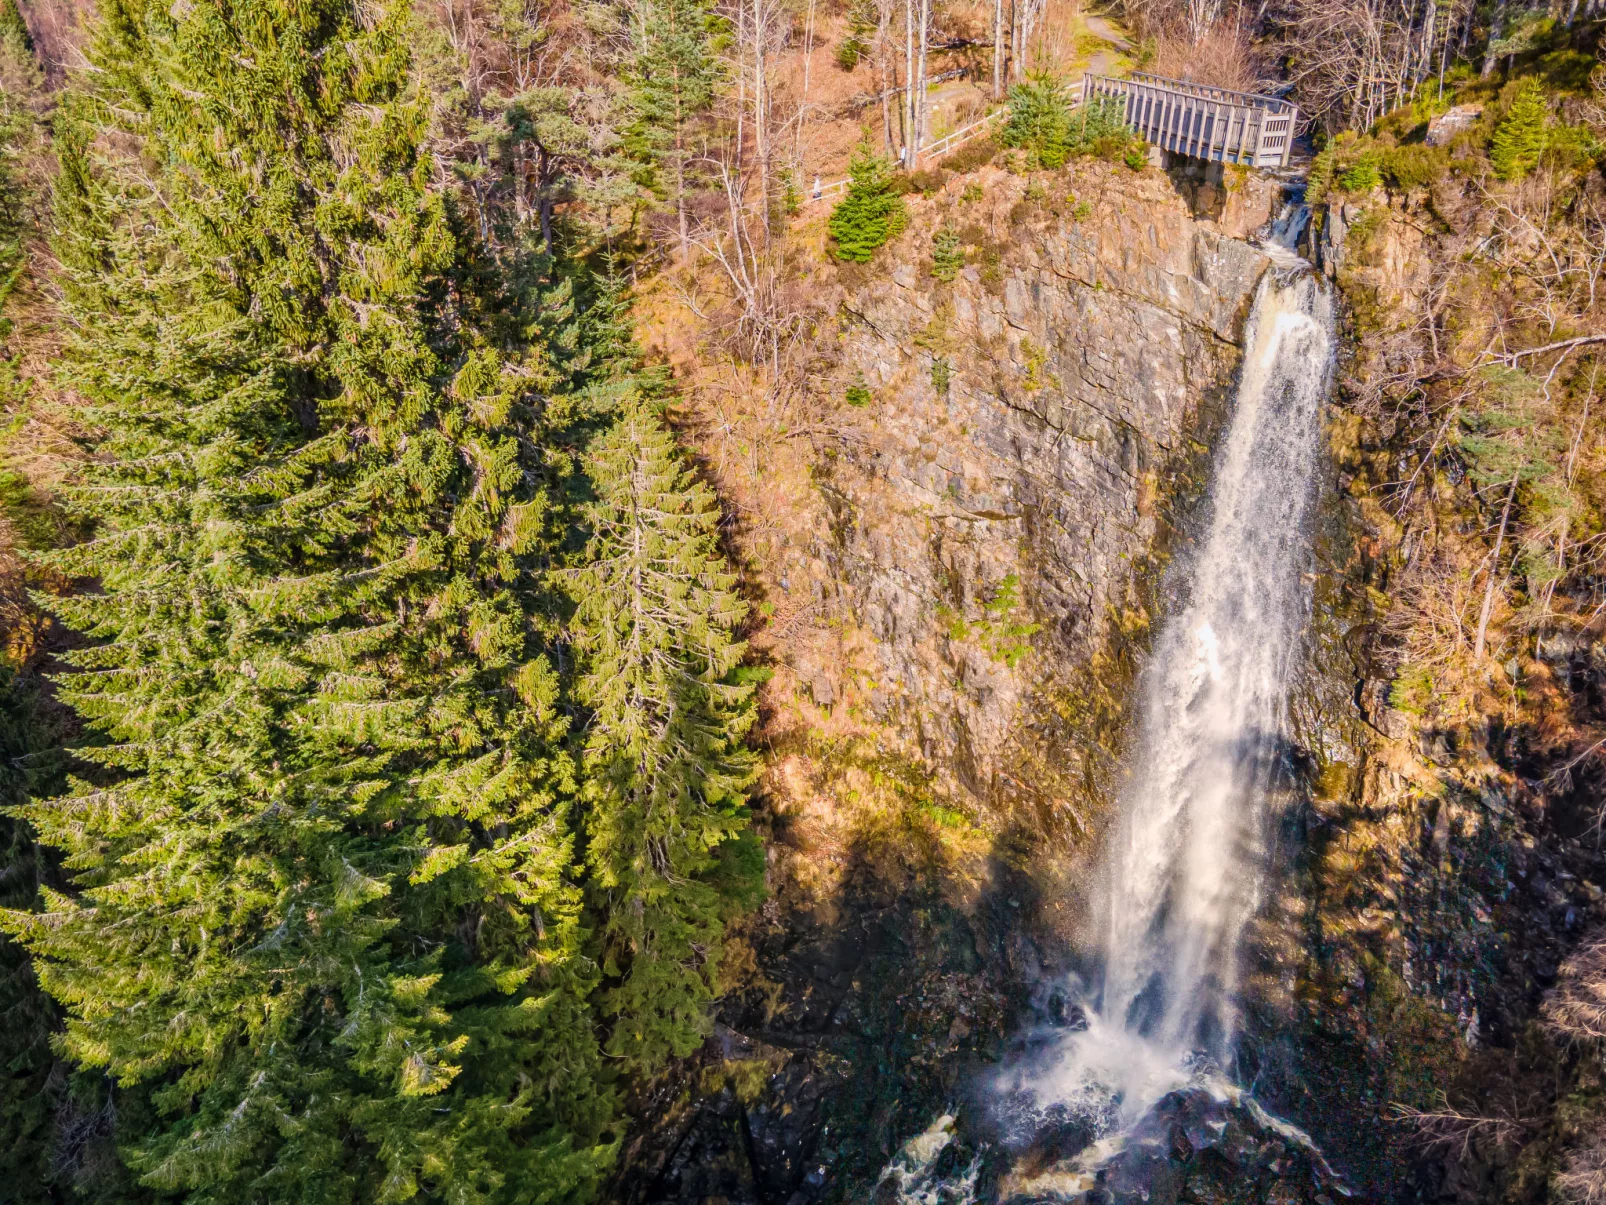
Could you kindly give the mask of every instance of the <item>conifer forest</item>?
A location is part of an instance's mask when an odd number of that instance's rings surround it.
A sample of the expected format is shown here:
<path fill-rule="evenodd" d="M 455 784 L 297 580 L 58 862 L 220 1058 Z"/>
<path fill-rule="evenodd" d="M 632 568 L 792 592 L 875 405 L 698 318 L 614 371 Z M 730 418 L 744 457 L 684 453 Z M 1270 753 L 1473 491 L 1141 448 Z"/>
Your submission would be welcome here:
<path fill-rule="evenodd" d="M 1606 2 L 1575 0 L 0 0 L 0 1205 L 823 1205 L 1602 1204 L 1606 1179 Z"/>

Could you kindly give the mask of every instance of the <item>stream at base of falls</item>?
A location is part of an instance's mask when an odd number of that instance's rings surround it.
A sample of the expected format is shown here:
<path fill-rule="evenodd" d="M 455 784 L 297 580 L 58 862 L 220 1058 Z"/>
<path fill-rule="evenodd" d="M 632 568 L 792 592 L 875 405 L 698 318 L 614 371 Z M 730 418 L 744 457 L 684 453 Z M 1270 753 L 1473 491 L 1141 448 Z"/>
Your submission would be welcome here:
<path fill-rule="evenodd" d="M 1273 259 L 1254 296 L 1234 409 L 1214 466 L 1207 528 L 1188 567 L 1185 602 L 1166 620 L 1140 684 L 1138 728 L 1113 830 L 1103 855 L 1092 977 L 1056 984 L 1043 1022 L 1018 1036 L 1013 1051 L 980 1088 L 993 1139 L 1007 1157 L 1002 1179 L 979 1198 L 980 1156 L 965 1155 L 951 1114 L 908 1143 L 882 1175 L 875 1200 L 902 1205 L 967 1205 L 980 1199 L 1025 1202 L 1175 1199 L 1179 1153 L 1215 1149 L 1225 1167 L 1258 1161 L 1281 1176 L 1284 1165 L 1328 1200 L 1344 1191 L 1306 1135 L 1267 1113 L 1234 1079 L 1241 938 L 1261 899 L 1268 797 L 1285 769 L 1286 696 L 1310 614 L 1310 521 L 1321 458 L 1321 407 L 1330 383 L 1337 335 L 1328 284 L 1291 252 L 1307 212 L 1296 204 L 1272 227 L 1265 247 Z"/>

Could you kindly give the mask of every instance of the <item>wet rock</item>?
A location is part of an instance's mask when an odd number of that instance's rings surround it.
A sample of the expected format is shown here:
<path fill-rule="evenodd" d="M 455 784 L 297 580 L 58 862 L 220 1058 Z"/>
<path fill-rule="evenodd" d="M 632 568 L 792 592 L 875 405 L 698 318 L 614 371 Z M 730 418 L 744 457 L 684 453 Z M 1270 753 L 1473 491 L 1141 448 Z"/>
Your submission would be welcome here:
<path fill-rule="evenodd" d="M 1202 1085 L 1175 1091 L 1164 1097 L 1123 1136 L 1093 1146 L 1071 1159 L 1048 1165 L 1020 1163 L 1006 1179 L 1005 1205 L 1035 1205 L 1053 1201 L 1082 1205 L 1242 1205 L 1245 1201 L 1282 1205 L 1315 1205 L 1347 1201 L 1352 1194 L 1305 1133 L 1265 1112 L 1251 1097 L 1224 1085 Z"/>

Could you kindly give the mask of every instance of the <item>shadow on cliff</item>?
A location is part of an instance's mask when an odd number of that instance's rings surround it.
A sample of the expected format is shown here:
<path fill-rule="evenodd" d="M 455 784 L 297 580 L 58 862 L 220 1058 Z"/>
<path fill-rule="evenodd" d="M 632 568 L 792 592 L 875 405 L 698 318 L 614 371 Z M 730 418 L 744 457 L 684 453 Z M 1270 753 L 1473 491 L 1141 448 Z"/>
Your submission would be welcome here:
<path fill-rule="evenodd" d="M 978 1071 L 994 1062 L 1024 1011 L 1032 986 L 1067 956 L 1062 940 L 1037 920 L 1048 912 L 1030 864 L 1042 837 L 1019 827 L 1006 830 L 977 855 L 955 856 L 938 823 L 896 815 L 860 825 L 845 844 L 836 894 L 810 908 L 769 906 L 749 924 L 745 937 L 752 962 L 742 987 L 723 1000 L 713 1034 L 702 1050 L 632 1102 L 631 1114 L 652 1120 L 629 1139 L 608 1199 L 622 1205 L 723 1200 L 730 1205 L 789 1205 L 866 1200 L 880 1170 L 906 1140 L 926 1129 L 943 1110 L 965 1112 Z M 784 844 L 793 838 L 782 821 L 770 840 Z"/>
<path fill-rule="evenodd" d="M 1368 1199 L 1392 1202 L 1544 1201 L 1551 1173 L 1606 1090 L 1600 1060 L 1559 1040 L 1540 1020 L 1541 1003 L 1582 937 L 1606 924 L 1606 847 L 1600 827 L 1606 768 L 1589 758 L 1562 772 L 1577 750 L 1567 732 L 1597 731 L 1606 715 L 1599 667 L 1576 658 L 1545 671 L 1567 681 L 1566 701 L 1556 709 L 1527 709 L 1519 723 L 1494 717 L 1470 726 L 1416 729 L 1409 748 L 1439 787 L 1426 792 L 1375 750 L 1361 762 L 1353 790 L 1306 812 L 1294 885 L 1300 898 L 1289 930 L 1304 948 L 1262 956 L 1258 974 L 1286 985 L 1259 992 L 1257 1094 L 1305 1128 Z"/>

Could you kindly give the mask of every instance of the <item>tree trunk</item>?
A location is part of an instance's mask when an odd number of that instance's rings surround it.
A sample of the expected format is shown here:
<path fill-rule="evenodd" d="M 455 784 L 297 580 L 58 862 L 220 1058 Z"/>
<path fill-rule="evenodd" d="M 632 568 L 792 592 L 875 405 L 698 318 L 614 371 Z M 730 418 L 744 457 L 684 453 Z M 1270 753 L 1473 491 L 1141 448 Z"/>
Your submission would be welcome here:
<path fill-rule="evenodd" d="M 896 73 L 891 65 L 892 57 L 887 48 L 888 43 L 887 34 L 890 21 L 890 12 L 883 6 L 877 38 L 878 52 L 878 62 L 881 77 L 880 100 L 883 121 L 884 151 L 889 160 L 893 157 L 894 147 L 890 102 Z"/>
<path fill-rule="evenodd" d="M 1004 0 L 994 0 L 992 87 L 992 98 L 995 102 L 1003 99 L 1003 82 L 1005 55 L 1004 34 Z"/>
<path fill-rule="evenodd" d="M 919 156 L 926 139 L 928 101 L 927 89 L 930 0 L 921 0 L 920 7 L 918 86 L 916 90 L 915 121 L 911 169 L 918 167 Z"/>
<path fill-rule="evenodd" d="M 552 204 L 550 198 L 551 176 L 556 174 L 552 169 L 549 154 L 545 147 L 538 147 L 537 186 L 537 208 L 543 241 L 549 258 L 554 252 L 552 221 Z"/>
<path fill-rule="evenodd" d="M 1507 0 L 1497 0 L 1490 28 L 1487 48 L 1479 76 L 1486 79 L 1493 74 L 1497 59 L 1495 45 L 1504 34 Z"/>
<path fill-rule="evenodd" d="M 911 141 L 915 134 L 916 115 L 914 107 L 915 80 L 914 8 L 912 0 L 905 0 L 906 43 L 905 48 L 905 93 L 901 107 L 900 123 L 903 127 L 903 144 L 901 160 L 904 168 L 909 169 L 913 164 Z"/>
<path fill-rule="evenodd" d="M 815 0 L 809 0 L 806 16 L 804 47 L 803 78 L 798 110 L 794 157 L 798 162 L 798 170 L 801 170 L 801 142 L 805 119 L 814 35 Z"/>
<path fill-rule="evenodd" d="M 1021 75 L 1022 48 L 1021 44 L 1022 10 L 1024 0 L 1010 0 L 1011 27 L 1009 77 L 1012 82 L 1017 82 Z"/>
<path fill-rule="evenodd" d="M 771 168 L 766 109 L 767 105 L 765 72 L 766 0 L 753 0 L 754 16 L 753 22 L 754 60 L 754 125 L 755 147 L 760 180 L 761 220 L 767 239 L 770 233 L 770 200 Z"/>
<path fill-rule="evenodd" d="M 1514 495 L 1520 474 L 1514 472 L 1503 508 L 1502 517 L 1492 558 L 1475 639 L 1474 659 L 1481 659 L 1484 653 L 1487 627 L 1489 622 L 1496 584 L 1504 576 L 1499 573 L 1499 560 Z"/>

